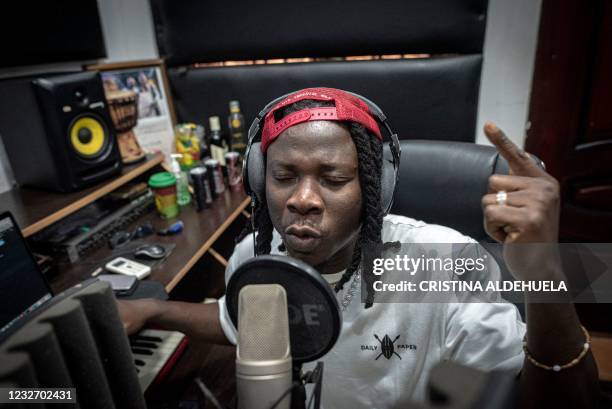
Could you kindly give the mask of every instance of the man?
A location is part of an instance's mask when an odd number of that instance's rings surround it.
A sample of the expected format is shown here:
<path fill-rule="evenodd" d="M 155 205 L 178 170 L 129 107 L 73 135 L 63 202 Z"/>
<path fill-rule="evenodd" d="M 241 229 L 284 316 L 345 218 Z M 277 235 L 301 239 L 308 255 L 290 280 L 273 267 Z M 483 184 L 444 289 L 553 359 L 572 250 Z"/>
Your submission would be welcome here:
<path fill-rule="evenodd" d="M 337 343 L 325 357 L 323 404 L 326 408 L 375 408 L 399 407 L 410 400 L 424 400 L 428 371 L 438 362 L 449 359 L 484 369 L 506 369 L 520 372 L 521 407 L 540 407 L 558 403 L 565 407 L 588 407 L 593 405 L 597 385 L 596 368 L 589 349 L 584 351 L 585 338 L 572 304 L 532 304 L 527 294 L 527 325 L 523 324 L 514 306 L 508 303 L 466 304 L 377 304 L 373 291 L 368 291 L 365 305 L 353 299 L 360 282 L 362 248 L 395 241 L 406 243 L 461 243 L 474 241 L 451 229 L 395 215 L 383 216 L 381 203 L 382 134 L 366 105 L 345 92 L 331 89 L 307 89 L 290 95 L 270 110 L 266 118 L 275 118 L 263 127 L 261 148 L 265 158 L 265 197 L 259 200 L 255 213 L 258 233 L 255 244 L 251 235 L 246 235 L 237 246 L 226 271 L 226 281 L 239 265 L 253 255 L 254 244 L 258 253 L 285 253 L 313 265 L 336 290 L 343 310 L 343 327 Z M 487 137 L 510 164 L 511 176 L 494 175 L 489 180 L 490 193 L 482 199 L 486 231 L 496 240 L 505 243 L 555 243 L 558 235 L 559 201 L 558 185 L 552 177 L 539 168 L 494 125 L 489 123 L 484 127 Z M 187 333 L 192 338 L 212 342 L 236 342 L 236 330 L 230 322 L 223 297 L 218 304 L 205 305 L 147 300 L 122 304 L 120 309 L 128 332 L 136 331 L 147 321 Z M 506 246 L 504 257 L 516 280 L 560 280 L 561 270 L 535 248 L 527 247 L 528 251 Z M 339 100 L 353 112 L 354 120 L 315 119 L 316 109 L 336 107 Z M 405 350 L 387 359 L 373 354 L 369 346 L 385 339 L 400 341 Z M 530 360 L 526 360 L 521 346 L 525 331 Z M 551 369 L 571 362 L 569 368 L 558 371 Z M 270 127 L 275 122 L 279 124 L 275 133 Z M 504 191 L 503 200 L 495 193 Z"/>

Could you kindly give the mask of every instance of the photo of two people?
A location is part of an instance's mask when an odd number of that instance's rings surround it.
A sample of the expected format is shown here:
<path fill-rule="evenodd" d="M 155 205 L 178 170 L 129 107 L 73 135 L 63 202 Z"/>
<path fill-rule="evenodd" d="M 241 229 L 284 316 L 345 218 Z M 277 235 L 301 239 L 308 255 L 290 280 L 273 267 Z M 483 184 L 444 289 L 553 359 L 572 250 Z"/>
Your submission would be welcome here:
<path fill-rule="evenodd" d="M 166 115 L 164 102 L 162 103 L 164 97 L 157 77 L 156 68 L 145 68 L 135 70 L 116 72 L 106 72 L 102 73 L 103 84 L 106 93 L 114 91 L 132 91 L 138 95 L 138 119 L 157 117 Z"/>

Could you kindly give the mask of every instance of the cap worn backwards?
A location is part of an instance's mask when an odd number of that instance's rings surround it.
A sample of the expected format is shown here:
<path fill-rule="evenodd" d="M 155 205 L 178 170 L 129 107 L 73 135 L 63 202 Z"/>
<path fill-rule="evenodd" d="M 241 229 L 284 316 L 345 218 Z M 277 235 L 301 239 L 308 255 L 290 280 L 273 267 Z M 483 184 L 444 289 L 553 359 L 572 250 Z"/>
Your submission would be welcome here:
<path fill-rule="evenodd" d="M 342 90 L 331 88 L 308 88 L 293 93 L 274 106 L 267 114 L 265 118 L 261 141 L 261 150 L 265 153 L 270 144 L 283 132 L 293 126 L 303 122 L 324 120 L 333 121 L 351 121 L 360 124 L 373 133 L 378 139 L 383 140 L 378 124 L 372 115 L 366 103 L 360 99 Z M 307 108 L 290 114 L 276 122 L 274 115 L 278 110 L 295 103 L 306 99 L 322 101 L 334 101 L 334 107 L 323 107 Z"/>

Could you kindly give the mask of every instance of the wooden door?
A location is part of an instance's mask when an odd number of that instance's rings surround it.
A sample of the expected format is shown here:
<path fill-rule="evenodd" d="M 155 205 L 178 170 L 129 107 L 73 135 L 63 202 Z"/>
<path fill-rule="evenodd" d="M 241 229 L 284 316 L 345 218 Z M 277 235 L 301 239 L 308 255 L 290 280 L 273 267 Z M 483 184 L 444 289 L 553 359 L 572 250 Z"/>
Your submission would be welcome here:
<path fill-rule="evenodd" d="M 612 0 L 543 0 L 540 29 L 530 108 L 530 126 L 524 148 L 540 157 L 545 163 L 548 171 L 560 181 L 562 189 L 561 239 L 565 241 L 598 242 L 611 242 L 612 236 Z"/>

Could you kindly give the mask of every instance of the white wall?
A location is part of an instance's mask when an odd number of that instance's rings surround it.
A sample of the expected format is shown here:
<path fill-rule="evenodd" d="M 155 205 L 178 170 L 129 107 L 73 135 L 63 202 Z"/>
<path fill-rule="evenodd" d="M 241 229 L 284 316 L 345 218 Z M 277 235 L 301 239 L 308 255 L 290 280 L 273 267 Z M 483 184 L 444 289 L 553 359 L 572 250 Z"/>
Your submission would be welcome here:
<path fill-rule="evenodd" d="M 516 142 L 522 147 L 524 141 L 539 20 L 541 0 L 489 0 L 483 65 L 479 103 L 477 129 L 477 143 L 488 143 L 482 132 L 482 126 L 486 120 L 495 121 Z M 158 58 L 158 51 L 156 46 L 152 18 L 148 0 L 99 0 L 99 5 L 108 58 L 102 62 L 113 62 L 142 59 Z M 10 76 L 70 69 L 80 67 L 84 62 L 33 67 L 23 67 L 0 70 L 0 78 Z M 13 179 L 4 149 L 0 142 L 0 192 L 6 191 L 11 187 Z"/>
<path fill-rule="evenodd" d="M 157 58 L 159 56 L 155 39 L 153 20 L 150 8 L 149 0 L 98 0 L 102 24 L 107 51 L 107 62 L 113 62 Z"/>
<path fill-rule="evenodd" d="M 532 79 L 540 18 L 541 0 L 489 0 L 489 4 L 484 52 L 484 62 L 482 70 L 476 137 L 476 143 L 490 144 L 482 131 L 485 121 L 494 121 L 519 146 L 524 146 L 525 134 L 527 123 Z"/>
<path fill-rule="evenodd" d="M 155 40 L 152 16 L 148 0 L 98 0 L 100 15 L 107 53 L 107 58 L 99 61 L 83 61 L 35 66 L 0 69 L 0 79 L 14 76 L 31 75 L 62 71 L 78 70 L 85 64 L 100 62 L 104 63 L 157 58 L 159 56 Z M 0 193 L 10 189 L 14 183 L 14 179 L 4 147 L 0 140 Z"/>

